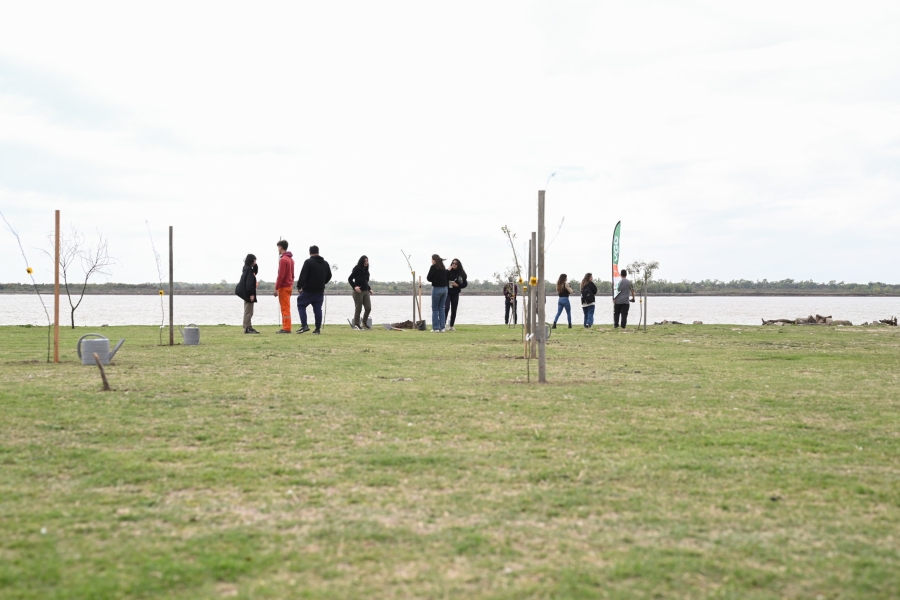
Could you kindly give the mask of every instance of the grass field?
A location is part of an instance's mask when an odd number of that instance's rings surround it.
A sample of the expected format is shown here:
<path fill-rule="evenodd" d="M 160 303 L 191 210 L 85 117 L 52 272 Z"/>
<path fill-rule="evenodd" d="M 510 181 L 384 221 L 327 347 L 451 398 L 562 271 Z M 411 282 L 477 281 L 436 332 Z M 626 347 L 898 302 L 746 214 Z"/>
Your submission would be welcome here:
<path fill-rule="evenodd" d="M 327 327 L 323 336 L 246 336 L 236 327 L 203 327 L 201 347 L 160 347 L 154 327 L 95 328 L 127 342 L 108 371 L 114 392 L 102 393 L 98 370 L 78 364 L 74 341 L 89 329 L 62 329 L 63 365 L 45 364 L 46 329 L 0 327 L 0 598 L 15 598 L 828 598 L 900 598 L 900 331 L 896 328 L 673 326 L 652 328 L 648 333 L 556 329 L 548 345 L 548 385 L 527 384 L 519 332 L 502 327 L 471 327 L 445 335 Z"/>

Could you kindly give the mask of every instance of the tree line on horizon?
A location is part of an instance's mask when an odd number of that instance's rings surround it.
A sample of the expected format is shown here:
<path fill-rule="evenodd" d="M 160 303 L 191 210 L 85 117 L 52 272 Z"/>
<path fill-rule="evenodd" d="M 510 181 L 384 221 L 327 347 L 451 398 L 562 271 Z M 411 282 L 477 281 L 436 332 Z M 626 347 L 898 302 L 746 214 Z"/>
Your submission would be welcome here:
<path fill-rule="evenodd" d="M 724 281 L 713 279 L 675 282 L 655 278 L 648 283 L 648 294 L 747 295 L 781 294 L 862 295 L 900 295 L 900 284 L 890 284 L 881 282 L 851 283 L 833 281 L 821 283 L 810 280 L 797 281 L 792 279 L 770 281 L 766 279 L 755 281 L 743 279 Z M 111 283 L 87 284 L 85 294 L 158 294 L 160 289 L 157 283 L 128 284 Z M 235 283 L 221 281 L 217 283 L 197 283 L 175 282 L 174 286 L 176 294 L 219 295 L 234 294 Z M 499 295 L 503 293 L 504 281 L 472 279 L 464 293 L 475 295 Z M 395 295 L 407 295 L 413 293 L 412 281 L 388 282 L 371 281 L 370 285 L 376 294 Z M 11 294 L 34 294 L 34 286 L 18 283 L 0 283 L 0 293 Z M 335 294 L 350 294 L 351 290 L 347 281 L 332 281 L 327 287 L 327 292 Z M 36 284 L 41 294 L 53 294 L 53 284 Z M 260 281 L 260 292 L 273 292 L 275 283 Z M 556 295 L 555 281 L 545 281 L 547 295 Z M 579 280 L 569 282 L 575 291 L 579 291 Z M 430 284 L 423 283 L 424 289 L 430 289 Z M 599 287 L 603 290 L 603 282 L 597 281 Z M 162 289 L 168 294 L 168 285 Z"/>

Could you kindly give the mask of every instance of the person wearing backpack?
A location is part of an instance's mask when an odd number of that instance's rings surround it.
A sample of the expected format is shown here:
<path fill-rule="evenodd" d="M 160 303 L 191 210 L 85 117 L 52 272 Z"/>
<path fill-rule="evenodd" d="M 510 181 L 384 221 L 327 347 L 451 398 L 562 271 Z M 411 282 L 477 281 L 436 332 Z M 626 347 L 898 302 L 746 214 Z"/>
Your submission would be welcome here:
<path fill-rule="evenodd" d="M 584 328 L 589 329 L 592 327 L 594 319 L 595 299 L 598 290 L 597 286 L 593 283 L 593 277 L 591 272 L 585 274 L 584 278 L 581 282 L 581 302 L 584 315 Z"/>

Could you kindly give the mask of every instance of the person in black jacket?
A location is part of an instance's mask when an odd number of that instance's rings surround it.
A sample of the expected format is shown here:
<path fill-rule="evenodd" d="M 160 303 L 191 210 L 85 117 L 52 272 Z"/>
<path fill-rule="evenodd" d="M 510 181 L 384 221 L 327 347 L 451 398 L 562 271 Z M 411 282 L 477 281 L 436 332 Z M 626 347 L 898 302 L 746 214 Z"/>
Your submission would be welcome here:
<path fill-rule="evenodd" d="M 257 260 L 254 254 L 248 254 L 245 259 L 241 277 L 235 289 L 235 294 L 244 301 L 244 305 L 243 326 L 245 334 L 259 334 L 259 332 L 253 328 L 251 323 L 254 310 L 254 304 L 257 300 L 257 283 L 256 274 L 258 271 Z"/>
<path fill-rule="evenodd" d="M 448 272 L 443 263 L 444 259 L 437 254 L 432 254 L 432 265 L 427 275 L 427 281 L 432 282 L 432 332 L 437 333 L 446 331 L 446 311 L 445 307 L 448 293 Z"/>
<path fill-rule="evenodd" d="M 586 273 L 581 283 L 581 302 L 584 314 L 584 328 L 589 329 L 592 327 L 594 319 L 595 299 L 598 290 L 597 286 L 593 283 L 593 278 L 591 273 Z"/>
<path fill-rule="evenodd" d="M 310 330 L 307 324 L 307 316 L 306 307 L 312 304 L 315 321 L 315 329 L 313 333 L 317 335 L 321 333 L 322 317 L 322 306 L 324 299 L 325 285 L 333 278 L 330 266 L 319 254 L 319 247 L 314 245 L 309 248 L 310 257 L 304 263 L 297 281 L 297 288 L 299 292 L 297 299 L 297 305 L 302 327 L 296 333 L 303 333 Z"/>
<path fill-rule="evenodd" d="M 449 331 L 455 331 L 455 322 L 459 298 L 461 289 L 467 287 L 467 275 L 460 261 L 454 258 L 447 273 L 448 277 L 448 295 L 445 304 L 445 315 L 449 315 Z"/>
<path fill-rule="evenodd" d="M 352 294 L 355 306 L 354 316 L 352 326 L 356 329 L 371 329 L 368 325 L 368 319 L 371 312 L 371 304 L 370 297 L 372 291 L 369 285 L 369 261 L 367 256 L 363 255 L 354 267 L 348 280 L 353 291 Z M 361 322 L 360 317 L 363 308 L 366 309 Z"/>

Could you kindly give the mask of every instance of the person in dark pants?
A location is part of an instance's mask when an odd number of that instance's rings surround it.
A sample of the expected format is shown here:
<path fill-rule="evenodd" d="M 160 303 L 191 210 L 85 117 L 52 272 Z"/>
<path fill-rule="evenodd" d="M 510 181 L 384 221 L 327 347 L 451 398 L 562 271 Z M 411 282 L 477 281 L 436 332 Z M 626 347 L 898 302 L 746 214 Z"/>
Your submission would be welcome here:
<path fill-rule="evenodd" d="M 514 282 L 513 277 L 509 277 L 508 282 L 503 289 L 505 300 L 505 324 L 509 325 L 510 319 L 510 311 L 512 314 L 513 324 L 517 324 L 517 303 L 518 287 Z"/>
<path fill-rule="evenodd" d="M 369 285 L 369 261 L 367 256 L 363 255 L 354 267 L 348 280 L 352 290 L 352 295 L 355 306 L 354 316 L 352 325 L 354 329 L 371 329 L 368 325 L 368 319 L 371 312 L 371 304 L 370 297 L 372 291 Z M 360 315 L 364 307 L 365 311 L 361 322 Z"/>
<path fill-rule="evenodd" d="M 426 278 L 432 285 L 432 333 L 442 333 L 446 331 L 446 312 L 445 308 L 448 291 L 448 272 L 443 263 L 444 259 L 437 254 L 432 254 L 432 264 Z"/>
<path fill-rule="evenodd" d="M 329 264 L 319 254 L 319 247 L 314 245 L 309 248 L 310 257 L 304 263 L 297 281 L 297 286 L 299 293 L 297 300 L 297 306 L 301 321 L 301 327 L 297 333 L 301 334 L 308 331 L 306 307 L 312 304 L 316 329 L 312 332 L 317 335 L 321 333 L 322 317 L 322 305 L 324 298 L 325 285 L 332 279 L 332 273 Z"/>
<path fill-rule="evenodd" d="M 581 283 L 581 302 L 584 314 L 584 327 L 589 330 L 593 324 L 595 308 L 595 299 L 598 289 L 593 282 L 593 278 L 591 273 L 586 273 Z"/>
<path fill-rule="evenodd" d="M 467 275 L 460 261 L 454 258 L 447 272 L 449 285 L 447 299 L 445 305 L 445 314 L 449 316 L 449 331 L 455 331 L 455 322 L 459 298 L 461 289 L 467 287 Z"/>
<path fill-rule="evenodd" d="M 568 322 L 568 328 L 572 328 L 571 307 L 569 297 L 573 290 L 567 280 L 567 274 L 561 274 L 556 285 L 558 296 L 558 311 L 551 327 L 555 329 L 561 313 L 565 310 Z"/>
<path fill-rule="evenodd" d="M 616 293 L 613 299 L 614 305 L 614 328 L 619 328 L 620 318 L 621 316 L 621 328 L 625 330 L 627 323 L 627 319 L 630 306 L 629 302 L 635 302 L 634 291 L 633 286 L 631 281 L 627 279 L 627 270 L 623 269 L 621 272 L 621 278 L 617 286 Z M 629 298 L 629 291 L 630 293 L 630 301 Z"/>
<path fill-rule="evenodd" d="M 241 277 L 235 289 L 235 294 L 244 301 L 243 327 L 245 334 L 258 334 L 260 333 L 252 327 L 252 318 L 254 311 L 254 305 L 257 301 L 257 281 L 256 274 L 258 270 L 256 255 L 248 254 L 245 259 Z"/>

